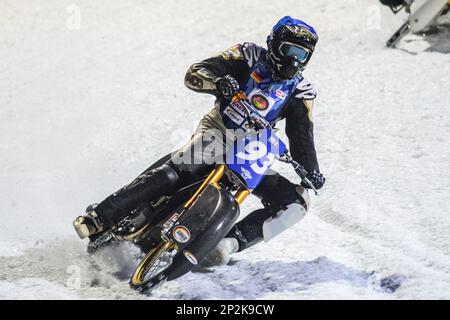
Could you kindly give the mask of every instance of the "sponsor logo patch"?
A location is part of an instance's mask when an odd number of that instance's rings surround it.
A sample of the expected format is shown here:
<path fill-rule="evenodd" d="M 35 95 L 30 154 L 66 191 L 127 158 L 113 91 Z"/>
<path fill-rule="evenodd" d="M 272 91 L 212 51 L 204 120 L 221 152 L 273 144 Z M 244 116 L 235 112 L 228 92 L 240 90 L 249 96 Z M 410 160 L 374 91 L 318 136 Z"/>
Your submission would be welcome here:
<path fill-rule="evenodd" d="M 172 234 L 175 240 L 180 243 L 186 243 L 190 238 L 190 232 L 186 227 L 182 226 L 178 226 L 174 228 Z"/>
<path fill-rule="evenodd" d="M 251 171 L 249 171 L 243 167 L 241 169 L 242 174 L 241 174 L 244 179 L 248 180 L 253 178 L 250 172 Z"/>
<path fill-rule="evenodd" d="M 268 102 L 267 98 L 262 95 L 258 94 L 256 94 L 251 97 L 251 101 L 254 106 L 259 110 L 263 110 L 267 109 L 269 105 L 269 100 Z"/>
<path fill-rule="evenodd" d="M 286 98 L 287 94 L 281 90 L 279 89 L 277 89 L 276 92 L 276 96 L 280 99 L 284 100 Z"/>
<path fill-rule="evenodd" d="M 237 112 L 229 106 L 225 109 L 225 114 L 234 122 L 239 125 L 241 125 L 243 121 L 244 123 L 244 118 Z"/>
<path fill-rule="evenodd" d="M 187 260 L 194 265 L 197 265 L 198 263 L 197 259 L 196 258 L 191 252 L 187 250 L 183 250 L 183 253 Z"/>
<path fill-rule="evenodd" d="M 179 216 L 179 215 L 180 214 L 176 213 L 172 215 L 163 225 L 164 228 L 170 228 L 171 225 L 173 225 L 174 221 L 175 223 Z"/>

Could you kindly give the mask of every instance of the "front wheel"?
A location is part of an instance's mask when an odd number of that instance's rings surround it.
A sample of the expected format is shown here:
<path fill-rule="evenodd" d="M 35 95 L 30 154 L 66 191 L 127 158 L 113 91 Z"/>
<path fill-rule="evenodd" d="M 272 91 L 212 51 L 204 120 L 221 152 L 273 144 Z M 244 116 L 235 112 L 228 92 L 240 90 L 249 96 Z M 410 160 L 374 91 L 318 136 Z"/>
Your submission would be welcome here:
<path fill-rule="evenodd" d="M 162 242 L 154 248 L 150 250 L 139 264 L 134 273 L 130 281 L 130 285 L 133 289 L 141 291 L 143 290 L 152 288 L 165 280 L 164 271 L 168 269 L 171 265 L 174 257 L 178 251 L 178 246 L 171 241 L 166 242 Z"/>

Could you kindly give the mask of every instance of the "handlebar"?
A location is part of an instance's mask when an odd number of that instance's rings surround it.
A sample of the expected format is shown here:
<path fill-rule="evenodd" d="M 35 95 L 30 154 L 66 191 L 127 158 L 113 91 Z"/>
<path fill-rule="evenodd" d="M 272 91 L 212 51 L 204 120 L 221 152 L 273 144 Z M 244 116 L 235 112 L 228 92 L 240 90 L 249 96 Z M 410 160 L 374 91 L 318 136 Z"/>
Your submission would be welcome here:
<path fill-rule="evenodd" d="M 278 158 L 279 161 L 291 164 L 293 167 L 295 171 L 300 178 L 303 183 L 307 185 L 310 189 L 314 191 L 315 195 L 319 195 L 317 190 L 312 183 L 307 177 L 308 173 L 304 167 L 294 160 L 292 158 L 289 154 L 289 150 L 286 150 L 283 155 Z"/>

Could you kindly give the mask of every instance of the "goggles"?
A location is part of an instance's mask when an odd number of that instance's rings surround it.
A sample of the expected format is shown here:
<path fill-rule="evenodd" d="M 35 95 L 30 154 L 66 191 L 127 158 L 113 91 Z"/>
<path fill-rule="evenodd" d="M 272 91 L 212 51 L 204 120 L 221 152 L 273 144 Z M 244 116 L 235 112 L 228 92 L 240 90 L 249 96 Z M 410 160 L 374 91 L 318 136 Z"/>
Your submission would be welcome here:
<path fill-rule="evenodd" d="M 282 55 L 286 57 L 295 56 L 300 63 L 305 63 L 308 59 L 311 53 L 311 51 L 299 45 L 288 42 L 282 42 L 279 47 L 279 51 Z"/>

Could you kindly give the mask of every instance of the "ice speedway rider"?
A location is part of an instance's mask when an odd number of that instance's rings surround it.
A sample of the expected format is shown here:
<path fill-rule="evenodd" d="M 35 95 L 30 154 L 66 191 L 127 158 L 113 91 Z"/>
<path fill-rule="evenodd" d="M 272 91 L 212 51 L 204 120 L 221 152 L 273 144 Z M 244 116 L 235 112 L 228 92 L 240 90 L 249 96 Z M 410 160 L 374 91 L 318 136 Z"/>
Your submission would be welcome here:
<path fill-rule="evenodd" d="M 316 92 L 311 83 L 301 75 L 313 55 L 318 36 L 314 28 L 302 21 L 285 16 L 275 25 L 267 39 L 267 49 L 253 43 L 246 43 L 235 45 L 215 56 L 194 64 L 189 69 L 185 77 L 185 84 L 188 88 L 197 92 L 212 94 L 217 98 L 213 109 L 203 117 L 189 143 L 180 150 L 173 153 L 170 159 L 155 169 L 145 171 L 132 182 L 108 197 L 97 205 L 89 208 L 84 216 L 74 225 L 80 237 L 93 239 L 98 234 L 111 228 L 140 204 L 157 199 L 163 195 L 169 195 L 181 184 L 193 175 L 201 175 L 206 173 L 212 168 L 211 154 L 206 151 L 215 142 L 226 146 L 227 142 L 207 138 L 208 132 L 214 130 L 224 133 L 228 129 L 239 129 L 233 114 L 226 109 L 231 97 L 239 91 L 244 91 L 254 106 L 259 109 L 269 123 L 286 119 L 286 131 L 293 159 L 301 164 L 308 172 L 308 177 L 316 189 L 321 189 L 326 180 L 320 172 L 315 149 L 313 131 L 312 110 Z M 273 170 L 252 193 L 261 199 L 263 207 L 254 211 L 237 223 L 206 260 L 215 265 L 228 263 L 230 254 L 250 247 L 264 239 L 268 240 L 263 233 L 263 224 L 272 217 L 284 215 L 297 211 L 306 212 L 303 208 L 308 209 L 309 197 L 305 186 L 297 185 Z M 193 154 L 189 161 L 179 161 L 186 154 Z"/>

